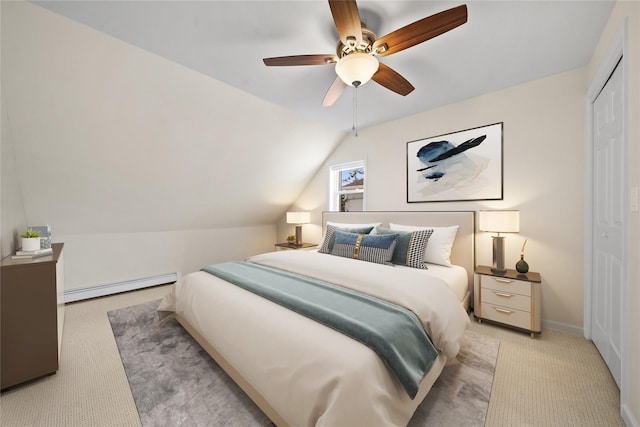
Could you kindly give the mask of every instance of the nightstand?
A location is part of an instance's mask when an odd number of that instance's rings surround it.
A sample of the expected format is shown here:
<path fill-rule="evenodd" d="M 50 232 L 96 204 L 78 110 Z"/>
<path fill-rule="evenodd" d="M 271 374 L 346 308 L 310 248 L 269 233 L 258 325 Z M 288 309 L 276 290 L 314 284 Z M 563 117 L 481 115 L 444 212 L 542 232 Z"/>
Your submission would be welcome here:
<path fill-rule="evenodd" d="M 541 333 L 541 278 L 539 273 L 533 272 L 522 274 L 510 269 L 502 274 L 492 272 L 489 266 L 477 266 L 475 270 L 476 278 L 474 285 L 474 314 L 478 321 L 488 320 L 522 329 L 528 330 L 533 338 L 535 333 Z"/>
<path fill-rule="evenodd" d="M 306 250 L 317 247 L 318 246 L 317 244 L 309 243 L 304 243 L 303 241 L 303 243 L 299 245 L 286 243 L 279 243 L 275 244 L 276 251 L 283 250 L 298 250 L 302 249 Z"/>

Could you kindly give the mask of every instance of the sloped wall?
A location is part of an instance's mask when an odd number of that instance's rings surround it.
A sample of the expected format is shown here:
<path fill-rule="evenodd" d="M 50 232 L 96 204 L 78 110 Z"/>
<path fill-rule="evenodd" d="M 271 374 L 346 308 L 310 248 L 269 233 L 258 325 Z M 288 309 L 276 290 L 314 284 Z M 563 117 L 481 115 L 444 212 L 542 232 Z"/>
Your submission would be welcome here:
<path fill-rule="evenodd" d="M 276 241 L 274 225 L 343 135 L 187 68 L 130 45 L 27 2 L 2 2 L 3 99 L 11 124 L 19 186 L 28 223 L 51 224 L 54 241 L 65 241 L 67 289 L 134 279 L 176 271 L 186 274 L 206 263 L 241 257 L 272 249 Z"/>

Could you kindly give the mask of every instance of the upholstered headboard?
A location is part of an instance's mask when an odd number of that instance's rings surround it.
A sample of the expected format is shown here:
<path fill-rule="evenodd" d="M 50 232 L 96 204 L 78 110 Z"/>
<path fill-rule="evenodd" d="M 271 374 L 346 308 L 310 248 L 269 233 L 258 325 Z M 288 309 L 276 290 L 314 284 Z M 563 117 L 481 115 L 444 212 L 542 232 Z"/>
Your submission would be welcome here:
<path fill-rule="evenodd" d="M 326 221 L 346 223 L 366 223 L 381 222 L 383 226 L 388 227 L 389 223 L 420 226 L 433 226 L 440 227 L 457 225 L 459 228 L 452 248 L 451 259 L 452 264 L 463 266 L 467 271 L 469 291 L 472 294 L 473 288 L 475 261 L 475 211 L 367 211 L 365 212 L 323 212 L 322 222 L 323 230 L 326 230 Z"/>

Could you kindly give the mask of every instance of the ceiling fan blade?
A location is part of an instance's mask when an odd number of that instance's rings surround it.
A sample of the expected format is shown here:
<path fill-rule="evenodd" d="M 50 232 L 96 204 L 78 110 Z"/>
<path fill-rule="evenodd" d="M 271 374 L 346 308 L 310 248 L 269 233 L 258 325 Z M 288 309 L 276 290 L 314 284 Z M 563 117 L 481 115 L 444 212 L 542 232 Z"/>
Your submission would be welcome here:
<path fill-rule="evenodd" d="M 329 4 L 331 11 L 340 39 L 344 45 L 349 45 L 348 37 L 355 37 L 356 46 L 360 44 L 362 40 L 361 22 L 357 5 L 355 0 L 329 0 Z"/>
<path fill-rule="evenodd" d="M 343 82 L 339 75 L 334 81 L 328 90 L 323 100 L 322 107 L 328 107 L 332 106 L 339 97 L 340 97 L 347 85 Z"/>
<path fill-rule="evenodd" d="M 467 22 L 467 5 L 463 5 L 429 16 L 390 33 L 376 40 L 373 45 L 374 52 L 378 48 L 386 44 L 387 49 L 376 53 L 380 56 L 386 56 L 400 51 L 421 43 L 442 34 Z"/>
<path fill-rule="evenodd" d="M 411 83 L 410 83 L 398 73 L 389 67 L 380 62 L 378 71 L 372 76 L 372 80 L 392 91 L 404 96 L 408 95 L 410 93 L 415 89 Z"/>
<path fill-rule="evenodd" d="M 339 59 L 333 54 L 327 54 L 325 55 L 317 54 L 311 55 L 303 55 L 289 56 L 265 58 L 263 60 L 264 64 L 268 66 L 287 66 L 310 65 L 326 65 L 335 63 Z"/>

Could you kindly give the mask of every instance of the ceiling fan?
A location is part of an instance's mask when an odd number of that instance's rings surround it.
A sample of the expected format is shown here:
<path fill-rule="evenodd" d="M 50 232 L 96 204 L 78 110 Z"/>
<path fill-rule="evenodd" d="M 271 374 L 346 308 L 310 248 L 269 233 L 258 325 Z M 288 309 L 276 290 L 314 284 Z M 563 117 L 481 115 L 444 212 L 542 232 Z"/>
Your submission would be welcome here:
<path fill-rule="evenodd" d="M 338 76 L 330 87 L 325 96 L 322 105 L 326 107 L 331 106 L 340 96 L 347 85 L 358 87 L 371 79 L 390 90 L 404 96 L 413 91 L 414 87 L 401 75 L 378 60 L 377 56 L 384 57 L 416 45 L 442 34 L 467 22 L 467 6 L 463 5 L 435 14 L 412 23 L 379 38 L 361 22 L 357 5 L 355 0 L 329 0 L 329 5 L 340 39 L 337 45 L 336 54 L 314 54 L 264 58 L 265 65 L 272 66 L 323 65 L 335 64 L 335 69 Z"/>

